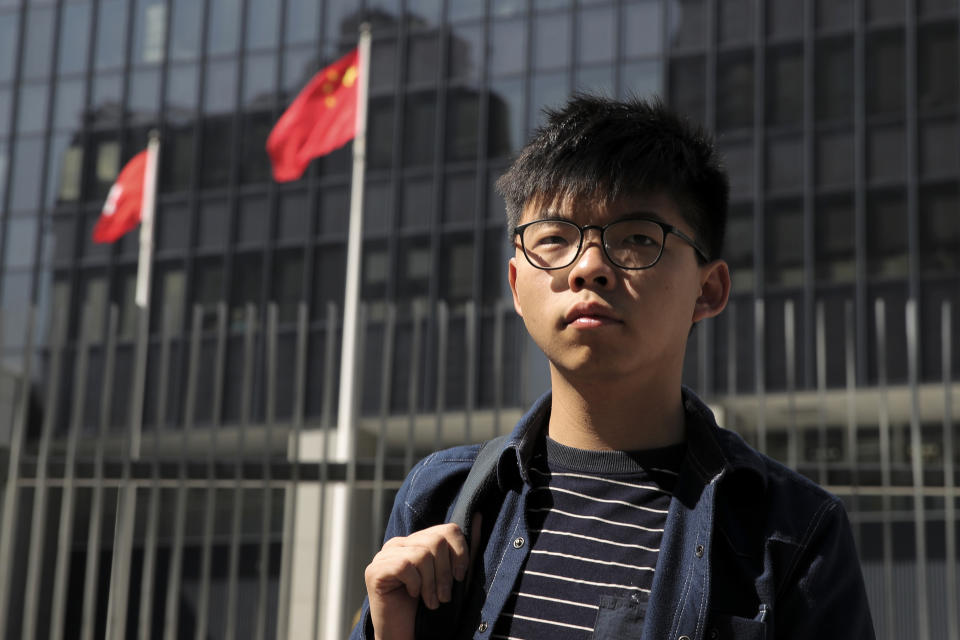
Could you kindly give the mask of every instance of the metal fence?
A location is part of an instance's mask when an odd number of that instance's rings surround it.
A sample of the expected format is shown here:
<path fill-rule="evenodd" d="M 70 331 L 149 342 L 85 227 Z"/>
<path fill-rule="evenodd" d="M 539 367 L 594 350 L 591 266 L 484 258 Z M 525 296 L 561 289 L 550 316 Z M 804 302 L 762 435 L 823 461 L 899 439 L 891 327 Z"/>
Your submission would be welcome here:
<path fill-rule="evenodd" d="M 72 329 L 64 318 L 53 318 L 49 336 L 28 335 L 23 360 L 0 373 L 0 444 L 4 449 L 0 539 L 0 629 L 4 638 L 289 638 L 322 636 L 325 597 L 332 588 L 346 593 L 346 619 L 350 621 L 363 596 L 362 568 L 377 548 L 395 491 L 412 462 L 436 447 L 484 439 L 511 429 L 531 398 L 547 387 L 544 370 L 507 301 L 484 309 L 472 303 L 447 306 L 369 304 L 362 306 L 356 459 L 332 458 L 340 332 L 338 310 L 331 305 L 322 319 L 310 318 L 307 310 L 196 308 L 181 330 L 169 319 L 155 332 L 142 313 L 134 332 L 123 333 L 118 309 L 110 309 L 100 331 L 92 310 Z M 857 374 L 857 325 L 849 303 L 837 320 L 820 304 L 813 314 L 813 385 L 797 381 L 797 309 L 789 299 L 775 310 L 762 300 L 733 306 L 720 322 L 694 333 L 687 376 L 703 388 L 720 421 L 845 499 L 857 537 L 879 638 L 958 637 L 955 410 L 960 390 L 952 379 L 953 312 L 948 302 L 939 311 L 940 380 L 919 375 L 920 337 L 915 303 L 893 310 L 880 299 L 871 310 L 877 380 L 866 385 Z M 888 344 L 905 344 L 907 380 L 890 384 L 886 365 Z M 347 554 L 348 578 L 338 584 L 325 574 L 332 553 Z M 350 524 L 350 548 L 336 551 L 324 544 L 332 527 Z M 752 319 L 750 363 L 735 354 L 743 318 Z M 330 487 L 347 487 L 349 513 L 330 512 Z M 782 358 L 767 354 L 770 336 L 783 337 Z M 743 365 L 753 367 L 751 389 L 738 385 Z M 901 314 L 903 333 L 887 329 L 891 313 Z M 843 370 L 843 384 L 832 384 L 829 369 Z"/>

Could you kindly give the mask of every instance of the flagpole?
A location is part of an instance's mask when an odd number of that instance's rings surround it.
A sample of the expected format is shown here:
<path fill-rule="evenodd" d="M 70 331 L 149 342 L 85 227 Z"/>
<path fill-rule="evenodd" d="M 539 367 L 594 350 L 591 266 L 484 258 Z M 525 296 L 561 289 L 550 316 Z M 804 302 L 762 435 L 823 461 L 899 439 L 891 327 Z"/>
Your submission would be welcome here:
<path fill-rule="evenodd" d="M 147 150 L 147 155 L 141 211 L 141 224 L 139 240 L 139 255 L 135 299 L 137 307 L 148 310 L 149 304 L 151 265 L 154 248 L 154 219 L 158 162 L 160 142 L 158 131 L 152 130 L 150 134 Z"/>
<path fill-rule="evenodd" d="M 352 173 L 342 337 L 337 429 L 332 458 L 338 462 L 348 463 L 355 457 L 356 413 L 356 382 L 358 339 L 358 316 L 361 280 L 363 205 L 370 50 L 370 25 L 364 22 L 360 25 L 359 44 L 359 79 L 356 116 L 356 132 L 353 143 L 353 168 Z M 324 566 L 323 613 L 324 629 L 322 637 L 331 639 L 344 637 L 346 632 L 344 621 L 345 617 L 350 504 L 349 485 L 345 482 L 331 485 L 330 514 L 327 523 L 330 533 L 326 550 L 328 559 Z"/>

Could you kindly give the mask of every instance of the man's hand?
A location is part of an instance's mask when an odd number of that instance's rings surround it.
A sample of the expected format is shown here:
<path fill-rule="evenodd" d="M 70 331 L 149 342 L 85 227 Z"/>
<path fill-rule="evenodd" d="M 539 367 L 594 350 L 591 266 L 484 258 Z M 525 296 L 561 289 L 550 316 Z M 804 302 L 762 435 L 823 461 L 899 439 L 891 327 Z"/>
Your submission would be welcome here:
<path fill-rule="evenodd" d="M 481 518 L 479 513 L 473 515 L 471 530 L 475 532 L 472 548 L 468 550 L 465 538 L 456 524 L 437 525 L 403 537 L 389 539 L 365 570 L 365 580 L 376 640 L 413 640 L 418 599 L 422 599 L 427 608 L 434 609 L 451 599 L 453 580 L 464 581 L 477 551 Z"/>

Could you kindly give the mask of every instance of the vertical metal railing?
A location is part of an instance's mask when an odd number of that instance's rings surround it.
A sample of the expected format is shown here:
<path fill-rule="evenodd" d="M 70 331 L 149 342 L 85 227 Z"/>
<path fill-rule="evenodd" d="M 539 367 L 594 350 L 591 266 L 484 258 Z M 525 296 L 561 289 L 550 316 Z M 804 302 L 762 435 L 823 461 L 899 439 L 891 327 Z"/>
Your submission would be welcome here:
<path fill-rule="evenodd" d="M 328 528 L 344 524 L 325 521 L 325 487 L 344 482 L 355 499 L 349 525 L 358 532 L 348 553 L 356 564 L 378 548 L 393 492 L 415 460 L 434 448 L 484 438 L 510 429 L 529 395 L 503 384 L 517 358 L 509 300 L 485 308 L 475 303 L 363 307 L 363 380 L 366 386 L 356 458 L 348 463 L 331 460 L 328 448 L 336 406 L 339 310 L 331 304 L 317 320 L 303 304 L 285 325 L 273 303 L 264 309 L 193 308 L 184 336 L 168 318 L 157 335 L 138 334 L 131 343 L 120 336 L 118 311 L 112 307 L 98 335 L 93 310 L 86 310 L 72 343 L 63 318 L 55 318 L 50 346 L 29 348 L 17 386 L 0 524 L 0 620 L 5 637 L 66 639 L 99 637 L 290 638 L 299 630 L 318 632 L 320 611 L 314 606 L 305 616 L 292 580 L 298 570 L 313 584 L 312 600 L 320 601 L 325 554 L 317 552 L 304 567 L 293 545 L 298 531 L 312 531 L 320 550 Z M 832 318 L 824 301 L 815 305 L 812 328 L 798 326 L 795 303 L 754 300 L 729 311 L 727 330 L 713 332 L 715 340 L 726 339 L 727 361 L 713 364 L 728 380 L 710 400 L 726 410 L 729 425 L 842 496 L 849 508 L 858 544 L 867 544 L 863 563 L 880 638 L 954 636 L 959 634 L 955 456 L 953 309 L 947 300 L 929 317 L 914 300 L 896 304 L 877 298 L 871 316 L 873 383 L 858 379 L 857 328 L 853 302 L 842 303 L 843 317 Z M 116 415 L 138 378 L 144 384 L 145 430 L 136 457 L 128 418 Z M 738 369 L 736 320 L 744 316 L 753 320 L 753 381 Z M 802 331 L 813 331 L 813 363 L 805 363 L 796 347 Z M 43 395 L 31 394 L 32 359 L 44 363 Z M 922 339 L 939 340 L 939 363 L 926 362 Z M 136 352 L 153 359 L 142 378 L 131 374 Z M 784 349 L 768 342 L 782 311 Z M 898 364 L 890 343 L 906 344 L 906 361 Z M 306 488 L 317 489 L 315 502 L 297 499 Z M 810 368 L 812 388 L 801 383 L 800 367 Z M 935 363 L 943 373 L 934 385 L 928 377 Z M 44 409 L 34 417 L 28 409 L 31 400 Z M 351 603 L 360 592 L 349 584 Z M 781 352 L 784 362 L 766 361 Z M 928 544 L 942 535 L 947 544 Z"/>

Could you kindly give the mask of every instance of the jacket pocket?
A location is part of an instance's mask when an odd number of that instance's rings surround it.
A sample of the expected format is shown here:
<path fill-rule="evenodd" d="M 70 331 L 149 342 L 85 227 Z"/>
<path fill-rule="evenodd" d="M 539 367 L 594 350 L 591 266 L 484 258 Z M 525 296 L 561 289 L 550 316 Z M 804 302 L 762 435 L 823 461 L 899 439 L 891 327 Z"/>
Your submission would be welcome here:
<path fill-rule="evenodd" d="M 599 601 L 599 607 L 594 627 L 594 632 L 592 637 L 596 640 L 639 640 L 641 637 L 647 604 L 646 600 L 641 600 L 628 597 L 602 596 Z"/>

